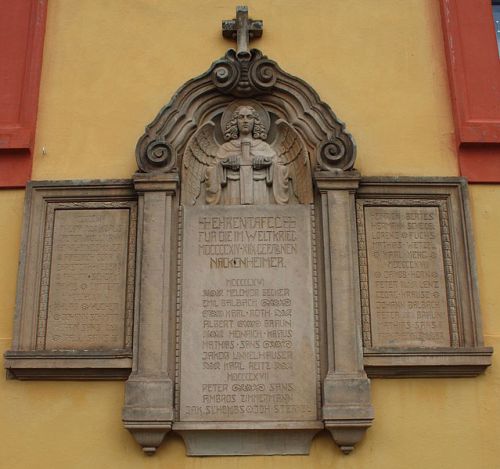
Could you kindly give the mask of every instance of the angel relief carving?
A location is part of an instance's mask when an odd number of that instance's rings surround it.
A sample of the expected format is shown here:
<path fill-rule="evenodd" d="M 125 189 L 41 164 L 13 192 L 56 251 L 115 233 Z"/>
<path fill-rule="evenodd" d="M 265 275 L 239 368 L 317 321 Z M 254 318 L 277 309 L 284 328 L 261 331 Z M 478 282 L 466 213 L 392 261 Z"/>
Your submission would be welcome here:
<path fill-rule="evenodd" d="M 235 102 L 226 109 L 220 119 L 220 133 L 214 120 L 207 122 L 198 129 L 189 141 L 184 154 L 182 170 L 183 185 L 182 202 L 187 205 L 204 204 L 238 205 L 265 204 L 312 203 L 312 189 L 310 165 L 307 151 L 297 131 L 284 120 L 279 119 L 272 124 L 274 137 L 271 143 L 267 143 L 271 122 L 269 114 L 258 102 Z M 225 143 L 218 143 L 218 135 L 222 135 Z"/>

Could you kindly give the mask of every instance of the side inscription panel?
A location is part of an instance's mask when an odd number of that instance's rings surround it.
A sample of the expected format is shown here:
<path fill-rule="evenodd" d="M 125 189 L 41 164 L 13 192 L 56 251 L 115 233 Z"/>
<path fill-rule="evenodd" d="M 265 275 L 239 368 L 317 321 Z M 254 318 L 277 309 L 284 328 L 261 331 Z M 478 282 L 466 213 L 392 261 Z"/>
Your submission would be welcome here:
<path fill-rule="evenodd" d="M 456 327 L 456 313 L 453 303 L 450 309 L 448 302 L 454 303 L 454 289 L 451 260 L 443 246 L 450 246 L 446 223 L 443 224 L 443 203 L 437 201 L 432 205 L 420 206 L 414 201 L 392 202 L 392 206 L 374 200 L 369 203 L 365 201 L 358 202 L 358 224 L 360 228 L 362 251 L 359 256 L 362 261 L 362 301 L 364 325 L 364 341 L 373 347 L 448 347 L 452 345 L 452 333 Z M 446 282 L 447 272 L 450 285 Z M 448 240 L 443 243 L 443 236 Z"/>
<path fill-rule="evenodd" d="M 450 340 L 447 309 L 446 290 L 439 221 L 438 207 L 365 207 L 365 213 L 369 275 L 370 301 L 372 317 L 372 346 L 412 345 L 417 346 L 450 346 Z"/>
<path fill-rule="evenodd" d="M 126 207 L 121 209 L 57 209 L 54 214 L 50 279 L 47 312 L 47 326 L 45 340 L 45 348 L 49 350 L 74 349 L 125 349 L 125 322 L 124 313 L 126 309 L 127 271 L 130 212 Z"/>
<path fill-rule="evenodd" d="M 455 377 L 476 376 L 491 364 L 492 347 L 485 347 L 482 336 L 474 250 L 466 181 L 461 178 L 370 177 L 362 179 L 356 197 L 356 209 L 364 364 L 368 377 Z"/>

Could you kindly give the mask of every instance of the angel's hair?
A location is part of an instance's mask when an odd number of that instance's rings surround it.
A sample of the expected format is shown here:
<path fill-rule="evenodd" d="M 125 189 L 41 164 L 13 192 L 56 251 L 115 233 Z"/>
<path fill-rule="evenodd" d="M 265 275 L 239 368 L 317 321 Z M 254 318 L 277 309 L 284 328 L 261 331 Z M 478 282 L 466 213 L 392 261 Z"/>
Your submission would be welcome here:
<path fill-rule="evenodd" d="M 239 131 L 237 122 L 239 113 L 242 108 L 246 108 L 251 110 L 251 114 L 254 118 L 254 124 L 252 134 L 253 138 L 257 139 L 266 140 L 267 138 L 267 132 L 265 126 L 260 119 L 259 115 L 253 107 L 249 106 L 239 106 L 233 113 L 230 120 L 226 125 L 224 131 L 224 138 L 227 140 L 236 140 L 239 136 Z"/>

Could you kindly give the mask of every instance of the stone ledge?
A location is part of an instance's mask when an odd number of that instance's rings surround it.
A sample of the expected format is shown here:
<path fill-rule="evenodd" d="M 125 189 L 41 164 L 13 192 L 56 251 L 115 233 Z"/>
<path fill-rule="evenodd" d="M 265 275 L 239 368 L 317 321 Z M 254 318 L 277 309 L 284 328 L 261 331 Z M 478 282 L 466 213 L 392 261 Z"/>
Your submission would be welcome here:
<path fill-rule="evenodd" d="M 126 380 L 130 374 L 132 363 L 131 352 L 75 352 L 71 351 L 63 352 L 55 352 L 11 351 L 5 353 L 4 365 L 7 371 L 7 379 L 34 380 Z"/>
<path fill-rule="evenodd" d="M 430 377 L 474 377 L 484 372 L 487 367 L 492 364 L 493 347 L 478 347 L 472 348 L 399 349 L 393 348 L 373 348 L 364 350 L 364 364 L 367 375 L 371 378 L 407 378 Z"/>

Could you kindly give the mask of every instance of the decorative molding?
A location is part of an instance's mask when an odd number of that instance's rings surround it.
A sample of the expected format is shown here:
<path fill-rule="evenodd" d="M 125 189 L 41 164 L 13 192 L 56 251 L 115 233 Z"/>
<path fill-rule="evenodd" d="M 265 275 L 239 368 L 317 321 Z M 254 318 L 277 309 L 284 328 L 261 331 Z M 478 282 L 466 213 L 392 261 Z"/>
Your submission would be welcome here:
<path fill-rule="evenodd" d="M 317 393 L 318 415 L 321 415 L 322 390 L 321 387 L 321 348 L 320 321 L 319 292 L 319 288 L 317 246 L 318 240 L 316 234 L 316 211 L 314 205 L 311 205 L 310 216 L 311 214 L 311 233 L 312 257 L 313 279 L 314 324 L 314 330 L 316 353 L 316 364 L 317 386 Z"/>
<path fill-rule="evenodd" d="M 183 246 L 182 239 L 184 226 L 183 222 L 184 218 L 182 205 L 180 205 L 178 210 L 177 243 L 177 258 L 176 281 L 176 320 L 175 325 L 176 329 L 175 348 L 175 385 L 174 404 L 176 420 L 178 421 L 180 416 L 180 380 L 181 354 L 180 350 L 181 338 L 182 316 L 181 314 L 182 308 L 182 270 L 183 264 L 182 260 Z"/>
<path fill-rule="evenodd" d="M 371 327 L 369 301 L 368 263 L 367 256 L 365 227 L 362 204 L 357 200 L 356 207 L 357 232 L 358 238 L 358 254 L 359 260 L 360 282 L 361 311 L 362 327 L 362 337 L 364 347 L 370 346 L 372 341 L 371 334 Z"/>

